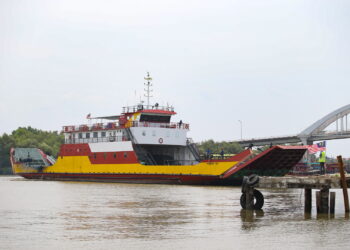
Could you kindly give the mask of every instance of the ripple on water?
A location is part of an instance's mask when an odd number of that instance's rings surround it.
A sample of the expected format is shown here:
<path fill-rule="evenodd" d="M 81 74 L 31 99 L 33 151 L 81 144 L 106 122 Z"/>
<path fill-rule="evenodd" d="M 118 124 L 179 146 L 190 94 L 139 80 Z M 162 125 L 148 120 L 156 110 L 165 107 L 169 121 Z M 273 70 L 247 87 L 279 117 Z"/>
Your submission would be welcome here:
<path fill-rule="evenodd" d="M 239 206 L 240 188 L 228 187 L 181 186 L 171 185 L 152 185 L 62 182 L 30 181 L 17 177 L 0 177 L 0 240 L 4 249 L 41 249 L 45 248 L 70 249 L 79 247 L 103 249 L 118 246 L 122 248 L 147 249 L 161 248 L 170 249 L 176 248 L 191 249 L 195 248 L 212 249 L 253 248 L 266 249 L 292 249 L 333 248 L 348 247 L 347 240 L 349 236 L 349 221 L 343 217 L 341 193 L 337 191 L 337 205 L 335 218 L 316 217 L 314 209 L 311 216 L 305 216 L 303 212 L 303 194 L 301 190 L 262 190 L 266 198 L 263 210 L 257 211 L 244 211 Z"/>

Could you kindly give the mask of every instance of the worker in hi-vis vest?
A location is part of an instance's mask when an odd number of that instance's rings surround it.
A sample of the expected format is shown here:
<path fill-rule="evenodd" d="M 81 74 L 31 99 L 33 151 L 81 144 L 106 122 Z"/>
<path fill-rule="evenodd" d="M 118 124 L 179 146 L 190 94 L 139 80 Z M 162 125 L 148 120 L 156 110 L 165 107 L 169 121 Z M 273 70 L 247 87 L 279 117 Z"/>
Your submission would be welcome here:
<path fill-rule="evenodd" d="M 320 170 L 321 174 L 325 174 L 326 173 L 325 169 L 326 155 L 325 151 L 321 151 L 319 158 Z"/>

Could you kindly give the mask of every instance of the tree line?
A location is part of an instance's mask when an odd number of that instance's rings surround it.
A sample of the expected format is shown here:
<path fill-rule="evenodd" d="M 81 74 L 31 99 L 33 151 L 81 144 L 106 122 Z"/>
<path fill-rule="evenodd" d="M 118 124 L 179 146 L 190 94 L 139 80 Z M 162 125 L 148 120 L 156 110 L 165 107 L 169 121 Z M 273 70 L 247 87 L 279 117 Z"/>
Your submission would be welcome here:
<path fill-rule="evenodd" d="M 0 174 L 12 174 L 10 159 L 10 149 L 13 147 L 33 147 L 38 148 L 42 150 L 47 154 L 55 157 L 59 154 L 60 145 L 64 142 L 64 138 L 62 134 L 55 131 L 45 131 L 29 127 L 20 127 L 9 134 L 4 133 L 0 138 Z"/>
<path fill-rule="evenodd" d="M 211 154 L 220 154 L 223 149 L 224 153 L 225 154 L 236 154 L 242 151 L 243 149 L 238 143 L 223 141 L 219 142 L 215 142 L 215 141 L 211 139 L 209 140 L 203 141 L 197 144 L 198 149 L 201 155 L 206 155 L 207 151 L 209 150 Z"/>

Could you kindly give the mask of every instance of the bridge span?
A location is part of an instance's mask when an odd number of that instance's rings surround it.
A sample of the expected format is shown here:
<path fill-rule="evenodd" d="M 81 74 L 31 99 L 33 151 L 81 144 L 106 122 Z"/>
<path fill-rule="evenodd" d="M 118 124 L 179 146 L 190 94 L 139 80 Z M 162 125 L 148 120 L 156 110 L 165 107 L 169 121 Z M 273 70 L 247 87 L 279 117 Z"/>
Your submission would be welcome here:
<path fill-rule="evenodd" d="M 348 115 L 350 112 L 350 104 L 338 109 L 332 112 L 320 119 L 304 130 L 298 134 L 294 135 L 285 136 L 269 137 L 259 138 L 245 139 L 234 141 L 245 147 L 252 145 L 257 146 L 273 145 L 290 144 L 301 143 L 305 145 L 312 145 L 314 141 L 319 141 L 341 139 L 345 139 L 350 138 L 350 129 L 348 126 Z M 335 130 L 327 131 L 325 129 L 334 124 L 336 128 Z"/>

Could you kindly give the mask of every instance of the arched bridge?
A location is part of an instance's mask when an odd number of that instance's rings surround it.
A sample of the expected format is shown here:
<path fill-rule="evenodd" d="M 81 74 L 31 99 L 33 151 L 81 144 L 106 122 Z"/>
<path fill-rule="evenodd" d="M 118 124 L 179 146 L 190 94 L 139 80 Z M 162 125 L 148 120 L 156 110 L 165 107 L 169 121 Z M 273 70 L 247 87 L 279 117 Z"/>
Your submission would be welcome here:
<path fill-rule="evenodd" d="M 255 146 L 262 146 L 271 144 L 275 145 L 291 143 L 302 143 L 305 145 L 311 145 L 315 141 L 342 139 L 350 138 L 350 129 L 348 126 L 348 115 L 350 112 L 350 104 L 338 109 L 330 113 L 314 123 L 303 131 L 296 135 L 275 137 L 258 138 L 246 139 L 235 141 L 244 147 L 248 146 L 252 144 Z M 328 131 L 324 130 L 332 124 L 336 125 L 335 126 L 335 130 Z"/>

